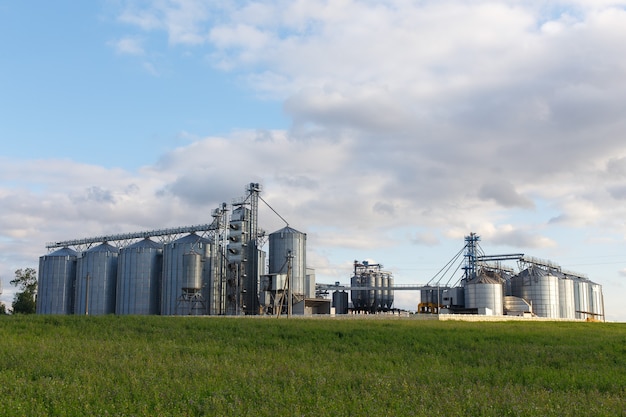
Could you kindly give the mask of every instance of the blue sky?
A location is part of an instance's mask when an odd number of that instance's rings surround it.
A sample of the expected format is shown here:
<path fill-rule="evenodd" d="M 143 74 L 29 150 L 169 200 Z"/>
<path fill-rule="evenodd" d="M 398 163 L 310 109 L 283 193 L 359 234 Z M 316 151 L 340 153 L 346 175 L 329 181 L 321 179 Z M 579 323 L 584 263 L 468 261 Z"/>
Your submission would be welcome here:
<path fill-rule="evenodd" d="M 221 3 L 187 0 L 60 2 L 0 2 L 0 273 L 4 286 L 3 301 L 10 304 L 13 292 L 8 283 L 15 269 L 36 265 L 49 241 L 204 223 L 213 208 L 243 194 L 247 182 L 262 182 L 265 198 L 295 228 L 308 234 L 308 259 L 322 282 L 348 281 L 353 259 L 378 261 L 395 273 L 397 283 L 426 283 L 463 245 L 463 235 L 479 233 L 486 253 L 527 253 L 584 274 L 604 286 L 607 318 L 626 322 L 626 287 L 626 140 L 626 54 L 621 53 L 626 37 L 625 1 L 561 1 L 548 7 L 544 1 L 465 2 L 458 0 L 413 2 L 400 0 L 374 2 L 280 1 Z M 261 226 L 271 232 L 284 224 L 267 209 L 262 209 Z M 415 309 L 415 294 L 395 294 L 398 306 Z"/>
<path fill-rule="evenodd" d="M 3 2 L 0 18 L 4 60 L 1 71 L 4 100 L 0 102 L 3 119 L 3 133 L 6 138 L 3 154 L 8 157 L 31 158 L 68 158 L 79 161 L 135 170 L 140 165 L 153 163 L 161 153 L 194 139 L 195 135 L 225 134 L 235 129 L 264 129 L 281 127 L 286 124 L 281 102 L 258 99 L 254 92 L 238 84 L 237 74 L 228 73 L 212 68 L 206 50 L 193 47 L 168 47 L 167 35 L 138 36 L 145 41 L 146 53 L 121 52 L 115 44 L 138 31 L 117 21 L 120 10 L 105 2 Z"/>

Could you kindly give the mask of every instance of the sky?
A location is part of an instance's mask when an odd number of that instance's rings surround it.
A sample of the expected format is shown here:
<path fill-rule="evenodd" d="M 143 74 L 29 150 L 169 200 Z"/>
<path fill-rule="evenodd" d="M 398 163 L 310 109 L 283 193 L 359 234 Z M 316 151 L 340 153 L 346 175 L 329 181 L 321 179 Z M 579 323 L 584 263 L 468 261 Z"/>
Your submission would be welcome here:
<path fill-rule="evenodd" d="M 10 306 L 15 289 L 8 284 L 17 268 L 37 267 L 47 242 L 208 223 L 212 209 L 243 195 L 248 182 L 262 183 L 264 199 L 294 228 L 307 234 L 307 264 L 316 269 L 318 283 L 349 282 L 353 260 L 378 262 L 394 274 L 396 284 L 426 283 L 463 247 L 466 234 L 478 233 L 485 254 L 522 253 L 554 262 L 603 285 L 607 320 L 626 322 L 626 52 L 626 1 L 590 0 L 553 1 L 369 0 L 211 1 L 188 0 L 0 1 L 0 275 L 4 291 L 0 299 Z M 260 227 L 271 233 L 286 224 L 264 204 L 260 207 Z M 396 291 L 396 307 L 416 310 L 417 294 Z"/>

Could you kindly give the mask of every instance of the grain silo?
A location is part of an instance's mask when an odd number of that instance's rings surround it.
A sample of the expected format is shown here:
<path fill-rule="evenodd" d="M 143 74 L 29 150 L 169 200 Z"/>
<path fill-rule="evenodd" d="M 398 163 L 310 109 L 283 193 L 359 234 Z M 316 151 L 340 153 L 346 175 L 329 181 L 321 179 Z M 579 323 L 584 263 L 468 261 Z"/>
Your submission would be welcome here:
<path fill-rule="evenodd" d="M 511 279 L 512 289 L 513 295 L 522 298 L 531 304 L 535 315 L 539 317 L 552 318 L 560 318 L 559 297 L 559 287 L 558 278 L 552 273 L 546 270 L 533 265 L 518 274 Z"/>
<path fill-rule="evenodd" d="M 269 235 L 269 274 L 286 274 L 288 269 L 288 263 L 291 262 L 291 282 L 293 286 L 291 289 L 293 295 L 303 298 L 305 294 L 306 266 L 306 234 L 300 232 L 290 227 L 286 227 Z"/>
<path fill-rule="evenodd" d="M 192 314 L 196 315 L 208 313 L 207 304 L 209 289 L 204 285 L 208 283 L 210 267 L 210 240 L 192 233 L 164 246 L 163 257 L 163 275 L 161 289 L 161 315 L 185 315 Z"/>
<path fill-rule="evenodd" d="M 79 254 L 75 251 L 66 247 L 46 255 L 40 257 L 36 310 L 37 314 L 71 314 L 75 311 L 73 309 L 74 293 L 74 285 L 76 277 L 76 267 L 77 259 Z"/>
<path fill-rule="evenodd" d="M 128 314 L 145 315 L 159 314 L 159 299 L 163 258 L 162 253 L 162 245 L 147 238 L 119 250 L 116 302 L 116 314 L 124 315 Z"/>
<path fill-rule="evenodd" d="M 574 281 L 574 292 L 575 314 L 575 318 L 585 320 L 583 319 L 592 318 L 589 298 L 590 294 L 589 285 L 589 281 L 585 279 L 580 278 L 576 278 Z"/>
<path fill-rule="evenodd" d="M 465 283 L 465 307 L 469 309 L 478 309 L 478 314 L 495 315 L 503 315 L 503 281 L 499 277 L 494 275 L 490 276 L 483 272 L 481 272 L 473 279 Z"/>
<path fill-rule="evenodd" d="M 77 269 L 74 313 L 80 315 L 94 315 L 111 314 L 115 313 L 118 248 L 117 248 L 105 242 L 84 252 L 77 260 Z"/>
<path fill-rule="evenodd" d="M 559 317 L 565 319 L 575 319 L 575 311 L 574 288 L 574 281 L 563 274 L 556 274 L 558 278 L 559 296 Z"/>
<path fill-rule="evenodd" d="M 591 318 L 595 320 L 604 320 L 604 306 L 602 290 L 602 286 L 596 283 L 590 282 L 589 286 L 590 296 Z"/>
<path fill-rule="evenodd" d="M 391 273 L 382 270 L 382 264 L 372 264 L 367 261 L 360 263 L 354 260 L 354 271 L 351 280 L 351 298 L 354 309 L 373 313 L 381 311 L 386 311 L 392 308 L 394 295 L 393 290 L 394 280 Z"/>

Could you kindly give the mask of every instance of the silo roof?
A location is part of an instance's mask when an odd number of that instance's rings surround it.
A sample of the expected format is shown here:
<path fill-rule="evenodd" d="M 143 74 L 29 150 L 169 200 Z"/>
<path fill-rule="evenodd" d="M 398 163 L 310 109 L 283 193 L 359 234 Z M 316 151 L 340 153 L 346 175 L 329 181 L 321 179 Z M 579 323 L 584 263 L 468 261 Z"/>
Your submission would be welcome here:
<path fill-rule="evenodd" d="M 272 233 L 273 234 L 305 234 L 303 233 L 298 231 L 288 226 L 285 227 Z"/>
<path fill-rule="evenodd" d="M 65 257 L 66 256 L 79 256 L 78 252 L 66 247 L 59 249 L 45 256 Z"/>
<path fill-rule="evenodd" d="M 191 233 L 178 239 L 171 243 L 178 243 L 176 244 L 187 243 L 196 243 L 201 242 L 206 244 L 211 243 L 211 241 L 194 233 Z"/>
<path fill-rule="evenodd" d="M 149 238 L 146 238 L 142 240 L 135 243 L 131 245 L 127 246 L 127 248 L 145 248 L 158 249 L 162 248 L 162 244 L 159 243 L 154 241 Z"/>
<path fill-rule="evenodd" d="M 87 252 L 111 252 L 118 253 L 119 251 L 118 247 L 113 246 L 106 242 L 103 243 L 88 250 Z"/>
<path fill-rule="evenodd" d="M 480 275 L 479 275 L 474 279 L 468 282 L 468 284 L 501 284 L 502 282 L 496 278 L 487 276 L 488 275 L 482 274 Z"/>

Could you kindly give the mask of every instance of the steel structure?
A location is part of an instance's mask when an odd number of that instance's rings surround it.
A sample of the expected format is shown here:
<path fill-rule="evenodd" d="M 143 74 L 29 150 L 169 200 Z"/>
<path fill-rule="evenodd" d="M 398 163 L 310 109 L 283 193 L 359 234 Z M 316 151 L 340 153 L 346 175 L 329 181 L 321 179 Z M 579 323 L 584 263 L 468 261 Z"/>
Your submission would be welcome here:
<path fill-rule="evenodd" d="M 98 244 L 106 242 L 118 247 L 123 247 L 133 243 L 138 240 L 148 238 L 156 238 L 162 243 L 170 243 L 185 234 L 203 232 L 209 234 L 202 237 L 212 237 L 219 231 L 222 224 L 221 216 L 215 219 L 211 224 L 205 224 L 172 228 L 154 230 L 120 234 L 105 235 L 87 238 L 48 243 L 46 244 L 46 248 L 50 250 L 55 248 L 74 247 L 78 252 L 82 252 L 91 248 L 94 244 Z"/>

